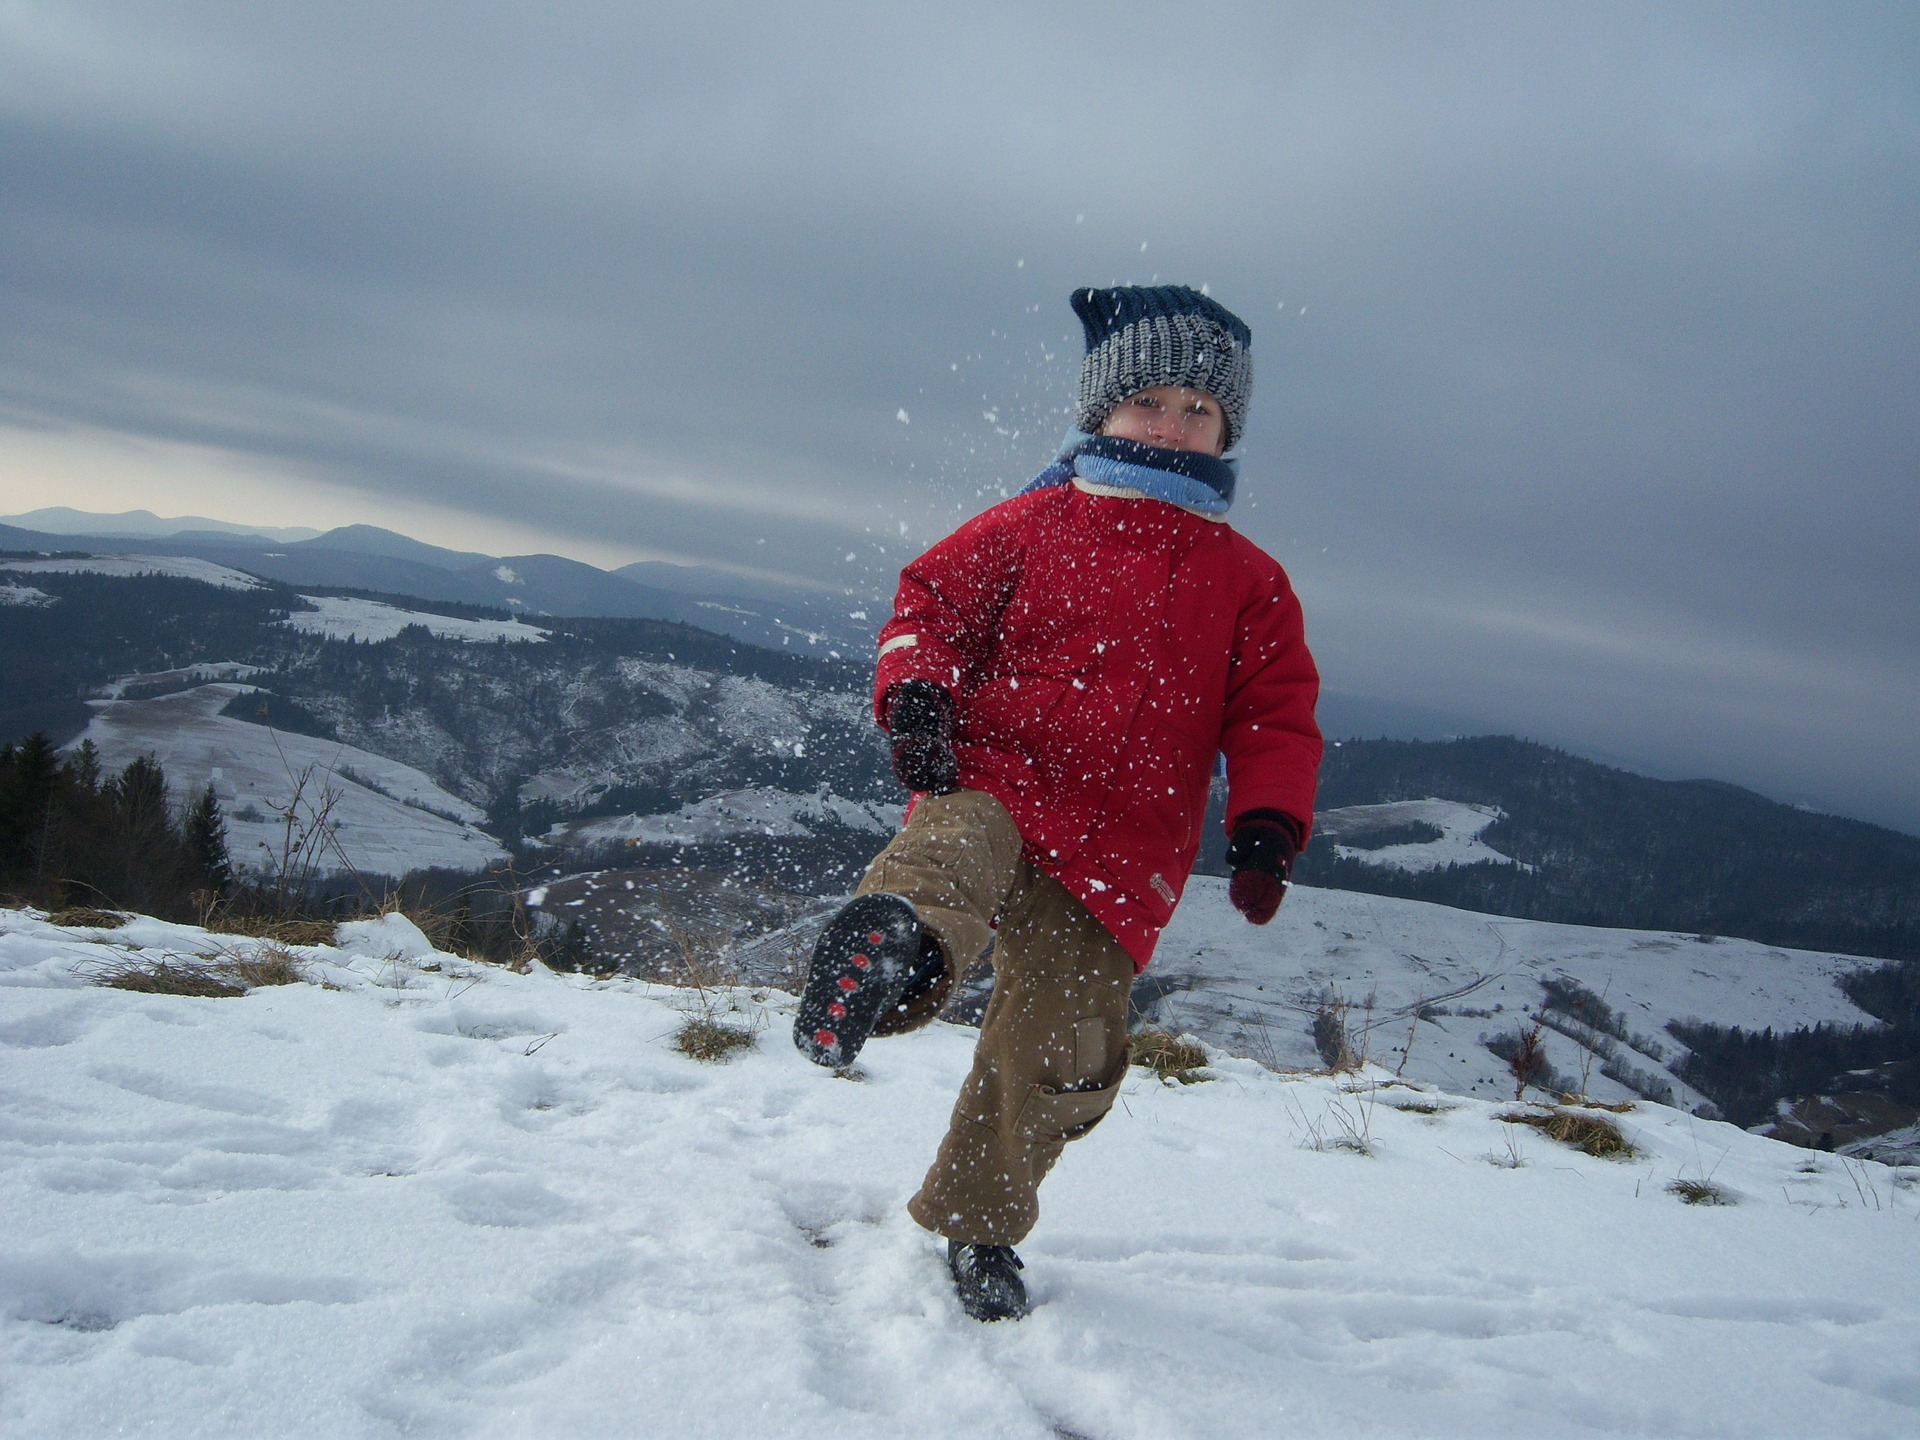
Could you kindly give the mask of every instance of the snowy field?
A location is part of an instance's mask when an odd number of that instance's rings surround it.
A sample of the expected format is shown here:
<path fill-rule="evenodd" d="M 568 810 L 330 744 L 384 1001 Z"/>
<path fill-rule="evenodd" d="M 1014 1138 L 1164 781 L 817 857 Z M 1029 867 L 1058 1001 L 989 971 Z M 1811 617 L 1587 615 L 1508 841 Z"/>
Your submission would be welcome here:
<path fill-rule="evenodd" d="M 0 606 L 42 607 L 53 603 L 53 597 L 34 587 L 10 583 L 0 583 Z"/>
<path fill-rule="evenodd" d="M 1912 1436 L 1920 1418 L 1920 1173 L 1810 1153 L 1654 1106 L 1621 1117 L 1637 1158 L 1597 1161 L 1497 1118 L 1512 1107 L 1483 1100 L 1217 1061 L 1211 1083 L 1167 1087 L 1136 1070 L 1111 1118 L 1063 1157 L 1024 1255 L 1038 1309 L 1023 1323 L 982 1328 L 957 1310 L 936 1245 L 903 1215 L 968 1060 L 972 1033 L 947 1027 L 869 1048 L 856 1084 L 804 1065 L 787 1045 L 788 999 L 737 996 L 758 1045 L 725 1067 L 697 1065 L 669 1047 L 690 997 L 639 983 L 504 972 L 437 955 L 399 918 L 346 928 L 337 948 L 301 950 L 312 981 L 228 999 L 165 998 L 86 986 L 86 967 L 136 956 L 213 954 L 249 943 L 143 919 L 118 932 L 62 931 L 25 912 L 0 912 L 0 1206 L 0 1432 L 10 1436 L 954 1436 L 1165 1440 L 1229 1436 Z M 1665 1187 L 1708 1178 L 1735 1204 L 1689 1207 Z"/>
<path fill-rule="evenodd" d="M 317 801 L 331 793 L 334 840 L 317 849 L 317 873 L 330 874 L 346 870 L 397 877 L 428 865 L 475 870 L 507 859 L 505 849 L 481 828 L 485 814 L 411 767 L 350 745 L 277 730 L 219 713 L 229 700 L 252 691 L 245 684 L 215 683 L 148 700 L 97 702 L 97 713 L 74 745 L 89 739 L 100 749 L 104 769 L 117 771 L 142 753 L 154 753 L 165 771 L 175 802 L 183 804 L 211 781 L 226 817 L 230 853 L 237 863 L 256 868 L 279 861 L 288 848 L 281 813 L 292 803 L 302 777 L 312 773 L 301 795 L 302 825 L 311 826 Z"/>
<path fill-rule="evenodd" d="M 1227 903 L 1225 880 L 1195 876 L 1163 937 L 1147 979 L 1169 992 L 1159 1008 L 1164 1022 L 1218 1045 L 1297 1067 L 1318 1063 L 1307 1026 L 1325 996 L 1349 1002 L 1349 1028 L 1361 1032 L 1370 1058 L 1415 1080 L 1459 1093 L 1492 1096 L 1511 1089 L 1513 1079 L 1483 1039 L 1516 1028 L 1542 1002 L 1542 981 L 1565 976 L 1599 996 L 1622 1019 L 1632 1041 L 1608 1039 L 1626 1064 L 1674 1085 L 1676 1100 L 1691 1107 L 1702 1099 L 1666 1070 L 1684 1051 L 1664 1029 L 1672 1019 L 1703 1019 L 1752 1030 L 1877 1023 L 1849 1001 L 1834 981 L 1851 970 L 1884 962 L 1776 947 L 1739 939 L 1575 926 L 1497 917 L 1416 901 L 1294 885 L 1273 923 L 1252 928 Z M 1550 1029 L 1544 1039 L 1555 1070 L 1603 1101 L 1631 1098 L 1572 1038 Z"/>
<path fill-rule="evenodd" d="M 267 588 L 264 582 L 243 572 L 193 557 L 96 555 L 76 558 L 54 558 L 0 561 L 0 572 L 23 573 L 90 573 L 122 577 L 155 575 L 191 579 L 226 589 L 251 590 Z"/>
<path fill-rule="evenodd" d="M 1341 858 L 1414 873 L 1455 865 L 1482 863 L 1518 864 L 1480 839 L 1481 832 L 1503 815 L 1497 808 L 1434 798 L 1339 808 L 1315 814 L 1315 831 L 1338 842 L 1349 835 L 1358 840 L 1367 832 L 1412 824 L 1431 825 L 1442 832 L 1440 838 L 1371 848 L 1335 843 L 1335 854 Z"/>
<path fill-rule="evenodd" d="M 291 612 L 284 623 L 295 630 L 332 639 L 375 643 L 391 640 L 409 626 L 423 626 L 436 637 L 472 643 L 513 642 L 545 642 L 550 633 L 517 620 L 465 619 L 402 609 L 373 600 L 341 596 L 301 596 L 315 610 Z"/>

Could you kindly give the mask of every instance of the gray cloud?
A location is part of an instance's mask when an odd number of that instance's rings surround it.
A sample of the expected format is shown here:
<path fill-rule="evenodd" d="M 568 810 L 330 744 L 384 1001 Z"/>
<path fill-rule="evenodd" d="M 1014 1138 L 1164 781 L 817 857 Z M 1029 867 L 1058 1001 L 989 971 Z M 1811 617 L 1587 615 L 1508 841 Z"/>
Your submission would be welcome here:
<path fill-rule="evenodd" d="M 370 522 L 397 496 L 641 553 L 673 553 L 862 588 L 1048 458 L 1078 352 L 1064 296 L 1074 284 L 1161 277 L 1205 284 L 1254 324 L 1259 371 L 1238 522 L 1291 568 L 1332 684 L 1680 773 L 1709 773 L 1913 828 L 1920 825 L 1920 593 L 1912 379 L 1920 370 L 1920 19 L 1909 5 L 1331 5 L 1003 7 L 565 7 L 19 3 L 0 15 L 1 419 L 189 440 L 365 491 Z"/>

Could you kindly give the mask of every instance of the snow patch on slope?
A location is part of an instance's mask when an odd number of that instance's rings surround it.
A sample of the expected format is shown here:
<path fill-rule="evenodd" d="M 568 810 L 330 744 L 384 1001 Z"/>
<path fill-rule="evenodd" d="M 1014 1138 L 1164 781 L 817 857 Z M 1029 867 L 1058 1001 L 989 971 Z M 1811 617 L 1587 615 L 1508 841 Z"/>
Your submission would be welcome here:
<path fill-rule="evenodd" d="M 94 702 L 97 713 L 73 745 L 92 740 L 106 769 L 119 769 L 141 754 L 154 753 L 166 773 L 176 804 L 211 784 L 226 816 L 230 853 L 237 864 L 258 868 L 283 858 L 287 836 L 282 816 L 299 795 L 299 825 L 310 828 L 331 796 L 327 822 L 332 837 L 317 849 L 318 873 L 354 872 L 395 876 L 426 866 L 476 870 L 506 860 L 508 852 L 481 828 L 485 812 L 441 788 L 419 770 L 353 746 L 283 731 L 219 714 L 233 697 L 254 692 L 245 684 L 219 683 L 147 700 Z"/>
<path fill-rule="evenodd" d="M 1335 852 L 1340 858 L 1416 873 L 1452 865 L 1483 863 L 1519 864 L 1479 839 L 1481 832 L 1504 815 L 1496 808 L 1434 798 L 1423 800 L 1338 808 L 1315 815 L 1315 832 L 1335 841 Z M 1370 832 L 1378 833 L 1413 824 L 1432 826 L 1442 832 L 1441 838 L 1372 848 L 1338 842 L 1345 836 L 1357 841 Z"/>
<path fill-rule="evenodd" d="M 551 633 L 517 620 L 473 620 L 402 609 L 377 601 L 347 596 L 301 596 L 316 609 L 291 613 L 284 623 L 297 631 L 330 639 L 377 643 L 393 639 L 409 626 L 422 626 L 435 636 L 472 643 L 547 641 Z"/>
<path fill-rule="evenodd" d="M 1362 1030 L 1372 1058 L 1413 1078 L 1458 1093 L 1511 1094 L 1513 1078 L 1483 1040 L 1522 1027 L 1544 998 L 1543 981 L 1566 976 L 1602 997 L 1634 1039 L 1616 1043 L 1624 1063 L 1672 1084 L 1678 1100 L 1691 1107 L 1704 1100 L 1667 1071 L 1685 1049 L 1665 1031 L 1670 1019 L 1704 1018 L 1749 1030 L 1878 1023 L 1854 1006 L 1834 982 L 1847 973 L 1883 962 L 1723 938 L 1708 943 L 1686 934 L 1595 928 L 1489 916 L 1424 902 L 1294 885 L 1272 923 L 1253 928 L 1230 906 L 1225 880 L 1195 876 L 1135 992 L 1143 999 L 1165 992 L 1159 1005 L 1168 1021 L 1210 1042 L 1303 1068 L 1320 1064 L 1310 1032 L 1313 1015 L 1327 996 L 1350 1003 L 1349 1026 Z M 1605 1076 L 1574 1040 L 1551 1029 L 1545 1036 L 1551 1065 L 1605 1101 L 1630 1098 L 1629 1088 Z"/>
<path fill-rule="evenodd" d="M 177 556 L 155 556 L 95 555 L 86 557 L 0 561 L 0 571 L 24 573 L 90 573 L 123 577 L 159 575 L 194 580 L 221 588 L 239 590 L 256 590 L 268 588 L 265 582 L 237 570 L 193 557 Z"/>
<path fill-rule="evenodd" d="M 54 597 L 34 587 L 14 584 L 0 584 L 0 605 L 31 607 L 47 606 L 54 603 Z"/>
<path fill-rule="evenodd" d="M 1509 1105 L 1323 1076 L 1275 1076 L 1246 1061 L 1216 1060 L 1214 1083 L 1167 1087 L 1133 1071 L 1111 1116 L 1062 1156 L 1023 1254 L 1037 1310 L 1023 1323 L 980 1327 L 957 1310 L 938 1244 L 903 1215 L 970 1063 L 974 1033 L 945 1025 L 866 1049 L 855 1085 L 803 1064 L 786 1044 L 792 1001 L 767 991 L 730 996 L 761 1038 L 729 1066 L 699 1066 L 669 1048 L 689 997 L 651 985 L 479 968 L 387 928 L 299 951 L 316 981 L 214 1001 L 88 988 L 81 972 L 110 962 L 248 948 L 251 942 L 143 919 L 110 934 L 58 929 L 27 912 L 0 911 L 0 1211 L 0 1375 L 5 1430 L 55 1440 L 102 1435 L 612 1435 L 1052 1437 L 1467 1435 L 1906 1435 L 1920 1404 L 1920 1173 L 1819 1156 L 1655 1106 L 1621 1117 L 1638 1159 L 1596 1161 L 1499 1119 Z M 1683 1206 L 1665 1186 L 1711 1175 L 1733 1208 Z M 1370 1155 L 1323 1143 L 1353 1128 Z"/>

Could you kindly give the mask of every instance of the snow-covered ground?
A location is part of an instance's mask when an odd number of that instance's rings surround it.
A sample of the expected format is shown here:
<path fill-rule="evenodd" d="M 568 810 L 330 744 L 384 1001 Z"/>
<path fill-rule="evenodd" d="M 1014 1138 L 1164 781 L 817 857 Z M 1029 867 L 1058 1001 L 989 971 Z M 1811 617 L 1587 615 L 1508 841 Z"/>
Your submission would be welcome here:
<path fill-rule="evenodd" d="M 236 863 L 254 868 L 279 865 L 288 853 L 284 813 L 300 789 L 302 826 L 311 826 L 317 806 L 334 797 L 329 814 L 335 840 L 316 847 L 316 872 L 329 875 L 350 867 L 358 873 L 397 876 L 429 866 L 476 870 L 507 859 L 506 850 L 481 828 L 484 812 L 440 787 L 419 770 L 352 746 L 278 730 L 218 713 L 233 697 L 250 692 L 245 684 L 215 683 L 152 699 L 96 701 L 97 713 L 74 745 L 89 739 L 99 748 L 104 768 L 115 771 L 143 753 L 153 753 L 164 768 L 176 802 L 183 804 L 211 781 L 226 818 L 230 852 Z"/>
<path fill-rule="evenodd" d="M 332 639 L 376 643 L 396 638 L 407 626 L 424 626 L 433 636 L 473 643 L 490 643 L 496 641 L 543 642 L 551 633 L 517 620 L 464 619 L 425 612 L 405 610 L 378 601 L 344 596 L 301 596 L 316 609 L 291 613 L 284 623 L 299 631 Z"/>
<path fill-rule="evenodd" d="M 96 555 L 87 557 L 0 560 L 0 572 L 29 573 L 93 573 L 120 577 L 157 575 L 191 579 L 226 589 L 251 590 L 267 588 L 264 582 L 253 576 L 212 562 L 186 556 L 153 556 Z"/>
<path fill-rule="evenodd" d="M 20 911 L 0 913 L 0 1433 L 17 1437 L 527 1435 L 1058 1437 L 1649 1436 L 1912 1436 L 1920 1416 L 1920 1173 L 1813 1154 L 1656 1106 L 1620 1117 L 1638 1157 L 1594 1160 L 1500 1119 L 1503 1103 L 1218 1061 L 1212 1083 L 1167 1087 L 1136 1070 L 1111 1118 L 1062 1158 L 1023 1256 L 1038 1308 L 1026 1321 L 983 1328 L 958 1311 L 936 1246 L 901 1211 L 944 1125 L 974 1037 L 950 1026 L 869 1047 L 856 1084 L 804 1065 L 788 1046 L 789 999 L 736 997 L 759 1043 L 726 1067 L 701 1066 L 670 1049 L 690 996 L 637 983 L 503 972 L 432 954 L 403 919 L 368 922 L 303 955 L 313 981 L 226 999 L 169 998 L 86 986 L 87 967 L 132 958 L 245 950 L 248 943 L 144 920 L 114 932 L 64 932 Z M 1736 1204 L 1688 1207 L 1666 1186 L 1708 1178 Z"/>
<path fill-rule="evenodd" d="M 53 597 L 35 587 L 10 583 L 0 583 L 0 605 L 31 607 L 45 606 L 53 603 Z"/>
<path fill-rule="evenodd" d="M 579 846 L 624 842 L 647 844 L 696 844 L 743 834 L 783 837 L 807 837 L 828 826 L 871 831 L 877 836 L 891 836 L 900 826 L 903 806 L 850 800 L 829 793 L 799 794 L 765 787 L 727 792 L 682 805 L 676 813 L 614 816 L 555 825 L 543 839 L 545 844 Z"/>
<path fill-rule="evenodd" d="M 1673 1085 L 1676 1099 L 1692 1107 L 1702 1099 L 1666 1071 L 1685 1051 L 1664 1029 L 1672 1019 L 1702 1019 L 1752 1030 L 1876 1023 L 1846 998 L 1835 978 L 1878 961 L 1773 947 L 1746 940 L 1575 926 L 1489 916 L 1422 902 L 1296 885 L 1268 927 L 1250 927 L 1225 900 L 1226 881 L 1195 876 L 1146 974 L 1153 986 L 1171 991 L 1162 1005 L 1166 1021 L 1215 1044 L 1301 1066 L 1317 1063 L 1309 1025 L 1324 996 L 1350 1002 L 1349 1028 L 1365 1032 L 1370 1057 L 1410 1078 L 1459 1093 L 1510 1094 L 1513 1078 L 1483 1040 L 1523 1025 L 1543 999 L 1542 981 L 1566 976 L 1600 997 L 1624 1022 L 1630 1041 L 1607 1038 L 1625 1064 Z M 1551 1065 L 1601 1100 L 1630 1098 L 1630 1090 L 1600 1073 L 1601 1062 L 1565 1034 L 1550 1030 L 1544 1035 Z"/>
<path fill-rule="evenodd" d="M 121 700 L 130 691 L 174 689 L 220 681 L 243 680 L 265 673 L 265 667 L 241 662 L 208 662 L 164 671 L 135 673 L 120 676 L 96 692 L 101 698 Z"/>
<path fill-rule="evenodd" d="M 1338 841 L 1350 836 L 1357 840 L 1369 832 L 1379 832 L 1411 824 L 1431 825 L 1442 832 L 1440 838 L 1370 848 L 1355 844 L 1335 843 L 1335 853 L 1341 858 L 1416 873 L 1447 866 L 1481 863 L 1515 864 L 1519 863 L 1480 840 L 1481 832 L 1503 815 L 1498 808 L 1433 798 L 1423 800 L 1338 808 L 1315 815 L 1315 832 Z"/>

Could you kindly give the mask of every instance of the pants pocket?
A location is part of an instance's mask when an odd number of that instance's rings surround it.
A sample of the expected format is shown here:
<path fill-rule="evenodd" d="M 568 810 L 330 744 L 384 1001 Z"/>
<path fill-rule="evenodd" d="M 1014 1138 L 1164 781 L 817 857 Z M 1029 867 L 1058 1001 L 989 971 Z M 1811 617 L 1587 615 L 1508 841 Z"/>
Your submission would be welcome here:
<path fill-rule="evenodd" d="M 1021 1107 L 1015 1128 L 1020 1136 L 1032 1143 L 1065 1142 L 1079 1138 L 1094 1128 L 1113 1106 L 1126 1073 L 1124 1056 L 1120 1064 L 1098 1085 L 1086 1083 L 1064 1089 L 1041 1085 L 1033 1086 Z"/>

